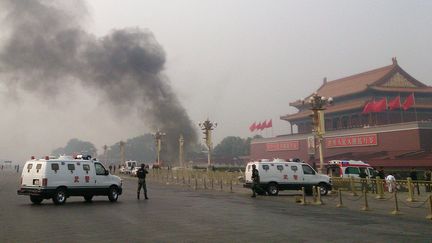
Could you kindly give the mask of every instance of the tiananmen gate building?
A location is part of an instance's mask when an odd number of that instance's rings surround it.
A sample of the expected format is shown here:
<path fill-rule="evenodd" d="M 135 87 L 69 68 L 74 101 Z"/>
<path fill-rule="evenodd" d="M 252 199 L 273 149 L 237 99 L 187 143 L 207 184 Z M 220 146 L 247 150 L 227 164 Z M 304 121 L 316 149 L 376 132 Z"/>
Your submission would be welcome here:
<path fill-rule="evenodd" d="M 420 168 L 432 168 L 432 88 L 417 80 L 401 68 L 394 57 L 391 65 L 339 79 L 331 81 L 324 79 L 323 83 L 316 92 L 319 96 L 332 97 L 334 101 L 333 105 L 328 105 L 325 111 L 325 132 L 323 140 L 324 163 L 334 159 L 351 159 L 365 161 L 376 167 L 400 169 L 415 167 Z M 292 129 L 290 134 L 270 138 L 254 139 L 251 144 L 250 160 L 280 158 L 284 159 L 299 158 L 312 164 L 319 165 L 319 157 L 314 138 L 310 105 L 298 100 L 289 104 L 298 109 L 297 113 L 280 116 L 280 119 L 287 121 Z"/>

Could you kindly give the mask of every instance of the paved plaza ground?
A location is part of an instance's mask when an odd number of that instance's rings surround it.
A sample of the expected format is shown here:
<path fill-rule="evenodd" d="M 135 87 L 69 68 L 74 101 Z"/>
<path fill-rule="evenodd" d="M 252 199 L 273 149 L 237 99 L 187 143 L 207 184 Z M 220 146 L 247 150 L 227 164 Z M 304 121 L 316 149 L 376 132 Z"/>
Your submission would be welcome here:
<path fill-rule="evenodd" d="M 235 194 L 226 191 L 195 189 L 184 185 L 168 184 L 150 179 L 148 185 L 150 200 L 136 200 L 136 178 L 124 177 L 124 192 L 117 203 L 110 203 L 106 197 L 95 197 L 94 203 L 85 203 L 82 197 L 70 197 L 64 206 L 55 206 L 51 200 L 44 200 L 43 205 L 32 205 L 28 197 L 15 195 L 19 182 L 19 174 L 9 171 L 0 171 L 0 242 L 430 242 L 432 238 L 432 222 L 426 219 L 427 207 L 417 208 L 401 208 L 403 214 L 397 216 L 391 215 L 391 201 L 381 202 L 371 201 L 371 211 L 365 212 L 360 210 L 362 202 L 346 195 L 346 208 L 336 208 L 335 195 L 323 198 L 326 204 L 322 206 L 312 205 L 303 206 L 295 202 L 295 193 L 289 192 L 277 197 L 260 197 L 252 199 L 249 192 L 239 186 L 234 187 Z"/>

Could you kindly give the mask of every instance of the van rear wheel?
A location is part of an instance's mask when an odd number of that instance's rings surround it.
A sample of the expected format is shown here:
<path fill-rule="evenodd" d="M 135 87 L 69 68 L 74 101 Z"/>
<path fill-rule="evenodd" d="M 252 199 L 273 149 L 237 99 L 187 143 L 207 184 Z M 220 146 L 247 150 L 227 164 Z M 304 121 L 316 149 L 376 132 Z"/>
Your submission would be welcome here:
<path fill-rule="evenodd" d="M 41 204 L 41 203 L 43 200 L 43 198 L 39 196 L 32 196 L 31 194 L 30 199 L 33 204 L 37 204 L 37 205 Z"/>
<path fill-rule="evenodd" d="M 65 203 L 67 198 L 66 194 L 66 190 L 63 188 L 58 188 L 52 199 L 54 203 L 54 204 L 59 205 L 63 204 Z"/>
<path fill-rule="evenodd" d="M 113 187 L 110 187 L 108 195 L 109 200 L 112 202 L 116 202 L 118 198 L 119 194 L 118 192 L 118 188 L 115 186 L 111 186 Z"/>
<path fill-rule="evenodd" d="M 270 183 L 268 186 L 268 195 L 270 196 L 274 196 L 278 195 L 278 193 L 279 191 L 276 183 Z"/>

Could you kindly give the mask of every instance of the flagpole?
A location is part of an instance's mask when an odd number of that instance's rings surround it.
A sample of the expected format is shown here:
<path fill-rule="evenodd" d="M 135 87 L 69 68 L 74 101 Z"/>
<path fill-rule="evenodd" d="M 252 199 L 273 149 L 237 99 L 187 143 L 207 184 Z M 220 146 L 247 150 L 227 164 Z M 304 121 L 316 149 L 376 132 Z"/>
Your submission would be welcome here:
<path fill-rule="evenodd" d="M 387 96 L 385 97 L 386 99 L 386 113 L 387 121 L 387 125 L 390 123 L 389 118 L 389 111 L 388 107 Z"/>
<path fill-rule="evenodd" d="M 412 93 L 413 95 L 414 104 L 413 107 L 414 105 L 414 110 L 416 122 L 418 121 L 417 111 L 416 107 L 415 96 L 414 92 Z"/>
<path fill-rule="evenodd" d="M 400 97 L 400 91 L 399 93 L 399 106 L 401 117 L 401 123 L 405 122 L 404 121 L 403 115 L 403 111 Z"/>

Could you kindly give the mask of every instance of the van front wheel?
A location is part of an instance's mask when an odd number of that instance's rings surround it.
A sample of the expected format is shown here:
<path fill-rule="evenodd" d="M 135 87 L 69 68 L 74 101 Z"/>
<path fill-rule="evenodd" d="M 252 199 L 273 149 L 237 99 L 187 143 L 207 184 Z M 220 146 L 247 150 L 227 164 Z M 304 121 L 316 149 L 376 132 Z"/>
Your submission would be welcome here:
<path fill-rule="evenodd" d="M 325 183 L 321 183 L 317 186 L 319 186 L 319 192 L 321 196 L 324 196 L 328 194 L 328 188 L 326 184 Z"/>
<path fill-rule="evenodd" d="M 118 198 L 119 195 L 118 190 L 116 186 L 111 186 L 113 187 L 110 187 L 108 195 L 109 200 L 112 202 L 116 202 Z"/>
<path fill-rule="evenodd" d="M 278 193 L 279 191 L 276 183 L 270 183 L 268 186 L 268 192 L 269 196 L 274 196 L 278 195 Z"/>
<path fill-rule="evenodd" d="M 64 204 L 66 201 L 67 195 L 66 197 L 66 192 L 64 188 L 58 188 L 52 199 L 54 203 L 54 204 L 59 205 Z"/>

